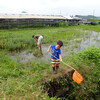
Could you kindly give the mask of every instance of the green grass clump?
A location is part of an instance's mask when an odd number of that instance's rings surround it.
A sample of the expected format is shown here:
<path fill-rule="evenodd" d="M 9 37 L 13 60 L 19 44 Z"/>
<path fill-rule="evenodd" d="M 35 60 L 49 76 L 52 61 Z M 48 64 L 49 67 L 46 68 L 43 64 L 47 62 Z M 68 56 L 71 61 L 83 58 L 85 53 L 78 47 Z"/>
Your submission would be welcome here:
<path fill-rule="evenodd" d="M 93 62 L 99 66 L 100 64 L 100 49 L 95 47 L 89 47 L 88 49 L 79 53 L 79 56 L 81 60 L 89 60 Z"/>
<path fill-rule="evenodd" d="M 100 32 L 100 25 L 94 25 L 96 26 L 88 25 L 80 25 L 82 26 L 77 26 L 77 28 L 85 30 L 96 31 L 96 32 Z"/>
<path fill-rule="evenodd" d="M 42 51 L 41 51 L 37 48 L 33 50 L 33 54 L 34 56 L 39 57 L 43 56 Z"/>

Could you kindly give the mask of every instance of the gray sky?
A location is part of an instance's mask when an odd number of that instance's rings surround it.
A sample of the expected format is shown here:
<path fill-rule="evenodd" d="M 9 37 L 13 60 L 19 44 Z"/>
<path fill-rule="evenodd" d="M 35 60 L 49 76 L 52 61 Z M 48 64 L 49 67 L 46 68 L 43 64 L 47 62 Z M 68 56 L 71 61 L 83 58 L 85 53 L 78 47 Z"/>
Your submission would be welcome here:
<path fill-rule="evenodd" d="M 76 15 L 93 15 L 93 12 L 95 16 L 100 16 L 100 0 L 0 0 L 0 14 L 21 14 L 22 11 L 26 11 L 29 14 L 38 14 L 53 15 L 61 15 L 65 16 Z"/>

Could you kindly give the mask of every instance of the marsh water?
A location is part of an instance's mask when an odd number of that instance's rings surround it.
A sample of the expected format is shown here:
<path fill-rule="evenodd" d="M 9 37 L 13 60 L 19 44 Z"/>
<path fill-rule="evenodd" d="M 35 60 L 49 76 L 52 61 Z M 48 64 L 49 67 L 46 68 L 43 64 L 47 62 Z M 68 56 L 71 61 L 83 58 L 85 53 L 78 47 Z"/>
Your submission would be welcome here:
<path fill-rule="evenodd" d="M 100 34 L 99 32 L 89 31 L 84 31 L 87 33 L 83 35 L 77 39 L 74 39 L 70 41 L 69 42 L 68 44 L 63 46 L 61 49 L 62 53 L 62 57 L 65 58 L 63 57 L 67 57 L 67 55 L 71 54 L 75 54 L 79 51 L 84 50 L 88 48 L 90 46 L 100 47 Z M 14 59 L 17 58 L 17 61 L 25 63 L 26 62 L 30 61 L 34 60 L 32 61 L 36 60 L 44 62 L 48 62 L 50 59 L 50 54 L 46 54 L 48 53 L 46 52 L 49 47 L 50 46 L 46 44 L 45 46 L 43 43 L 42 48 L 42 53 L 43 55 L 39 56 L 41 57 L 37 57 L 36 54 L 35 56 L 33 52 L 29 52 L 25 50 L 24 50 L 20 52 L 15 53 L 17 54 L 13 53 L 9 54 L 13 60 Z M 37 49 L 35 48 L 31 50 L 33 50 L 33 51 Z"/>

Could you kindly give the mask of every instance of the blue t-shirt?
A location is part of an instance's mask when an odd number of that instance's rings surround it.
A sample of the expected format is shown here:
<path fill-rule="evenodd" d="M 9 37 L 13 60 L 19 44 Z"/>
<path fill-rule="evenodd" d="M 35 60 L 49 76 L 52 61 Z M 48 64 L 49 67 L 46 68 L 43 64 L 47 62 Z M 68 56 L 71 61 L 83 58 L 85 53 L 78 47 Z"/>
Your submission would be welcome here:
<path fill-rule="evenodd" d="M 61 50 L 60 49 L 57 49 L 55 48 L 56 47 L 56 45 L 51 45 L 51 53 L 52 53 L 51 58 L 55 59 L 58 58 L 59 59 L 59 55 L 61 54 Z M 53 56 L 55 56 L 54 58 Z M 54 55 L 52 56 L 52 55 Z M 55 58 L 55 57 L 57 57 Z"/>

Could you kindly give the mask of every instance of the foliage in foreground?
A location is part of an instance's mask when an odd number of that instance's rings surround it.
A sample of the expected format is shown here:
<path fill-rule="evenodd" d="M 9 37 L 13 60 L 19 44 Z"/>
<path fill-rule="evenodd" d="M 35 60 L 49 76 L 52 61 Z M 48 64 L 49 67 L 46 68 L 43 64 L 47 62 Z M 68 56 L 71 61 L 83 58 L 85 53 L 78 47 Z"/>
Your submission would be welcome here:
<path fill-rule="evenodd" d="M 0 98 L 10 98 L 15 99 L 17 98 L 22 99 L 47 100 L 56 100 L 56 97 L 52 97 L 50 98 L 44 93 L 42 93 L 42 87 L 41 85 L 42 81 L 41 81 L 44 77 L 45 72 L 49 73 L 45 76 L 51 76 L 50 71 L 49 64 L 43 63 L 41 62 L 40 64 L 38 61 L 32 62 L 34 61 L 30 62 L 24 63 L 26 64 L 16 62 L 13 60 L 8 56 L 5 57 L 4 55 L 7 54 L 3 51 L 0 51 L 0 90 Z M 91 47 L 86 50 L 78 53 L 76 56 L 72 56 L 67 59 L 65 59 L 65 62 L 69 64 L 73 67 L 77 69 L 79 73 L 81 73 L 84 79 L 85 80 L 81 83 L 83 84 L 77 84 L 73 81 L 70 83 L 73 85 L 73 89 L 74 88 L 66 99 L 83 100 L 89 99 L 90 100 L 99 100 L 100 92 L 100 66 L 98 62 L 100 62 L 100 59 L 98 59 L 100 56 L 100 50 L 99 48 Z M 62 100 L 60 97 L 58 100 Z M 96 59 L 98 60 L 95 60 Z"/>
<path fill-rule="evenodd" d="M 88 100 L 86 99 L 93 100 L 99 100 L 100 96 L 100 64 L 97 62 L 100 62 L 100 59 L 98 59 L 100 56 L 100 48 L 90 47 L 88 49 L 80 52 L 75 56 L 71 57 L 65 61 L 70 64 L 72 64 L 70 65 L 75 67 L 73 68 L 76 68 L 79 73 L 83 76 L 84 80 L 81 84 L 77 85 L 79 84 L 73 83 L 74 89 L 74 90 L 70 96 L 69 97 L 71 96 L 72 100 L 75 96 L 75 100 Z"/>

